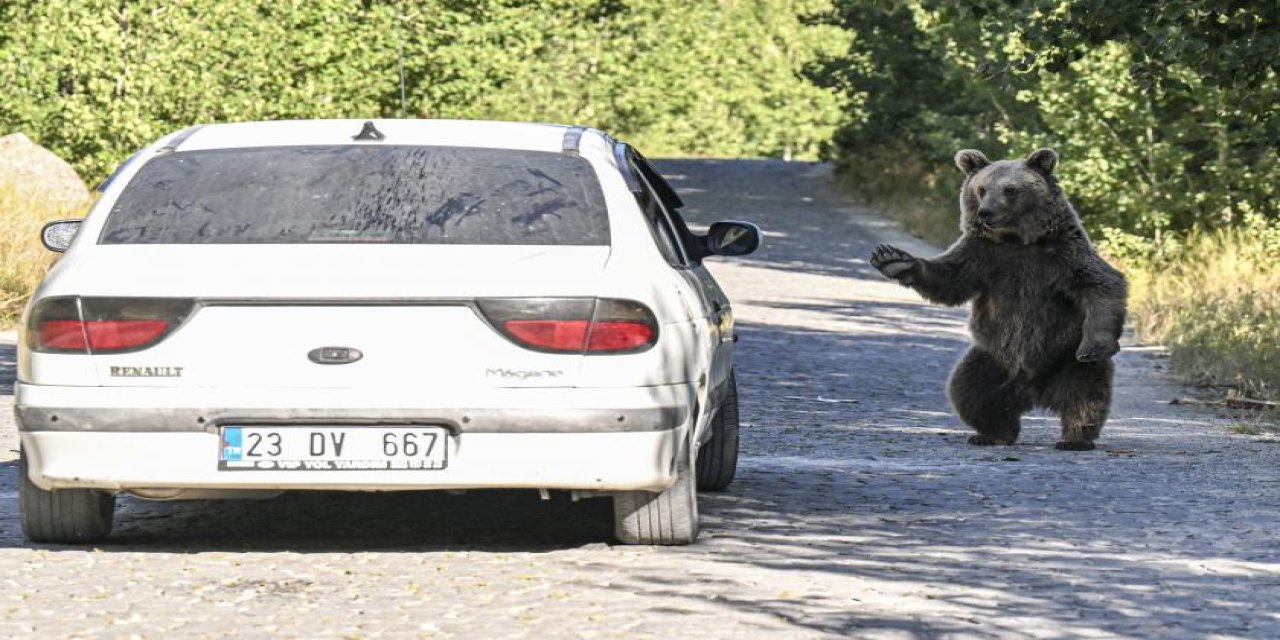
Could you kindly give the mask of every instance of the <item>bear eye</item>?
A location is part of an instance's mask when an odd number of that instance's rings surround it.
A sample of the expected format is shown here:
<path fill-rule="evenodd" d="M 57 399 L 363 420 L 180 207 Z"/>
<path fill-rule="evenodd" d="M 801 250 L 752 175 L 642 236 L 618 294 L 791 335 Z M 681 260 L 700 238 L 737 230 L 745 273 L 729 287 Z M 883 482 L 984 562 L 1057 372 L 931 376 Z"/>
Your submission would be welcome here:
<path fill-rule="evenodd" d="M 976 189 L 976 194 L 979 199 L 983 198 L 985 194 L 985 187 L 979 185 Z"/>
<path fill-rule="evenodd" d="M 1002 189 L 1004 197 L 1011 198 L 1016 195 L 1016 189 L 1010 186 L 1007 186 Z"/>

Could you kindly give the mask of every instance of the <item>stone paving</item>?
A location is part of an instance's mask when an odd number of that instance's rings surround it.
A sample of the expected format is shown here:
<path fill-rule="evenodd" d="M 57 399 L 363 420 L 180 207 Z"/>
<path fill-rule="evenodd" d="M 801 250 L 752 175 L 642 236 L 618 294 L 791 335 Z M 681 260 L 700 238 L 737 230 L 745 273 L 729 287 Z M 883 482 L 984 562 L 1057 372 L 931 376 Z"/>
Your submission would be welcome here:
<path fill-rule="evenodd" d="M 1168 402 L 1188 393 L 1167 379 L 1159 349 L 1129 345 L 1119 358 L 1117 406 L 1096 452 L 1054 452 L 1058 425 L 1047 416 L 1031 416 L 1018 446 L 982 449 L 963 444 L 968 431 L 949 411 L 943 390 L 946 374 L 966 343 L 963 310 L 936 308 L 878 276 L 864 261 L 874 244 L 888 240 L 922 256 L 934 251 L 835 191 L 827 167 L 801 163 L 690 160 L 659 163 L 685 196 L 692 220 L 755 219 L 769 230 L 766 249 L 750 259 L 715 262 L 713 269 L 734 301 L 742 338 L 739 355 L 744 434 L 742 469 L 730 492 L 703 495 L 704 538 L 687 549 L 612 546 L 609 502 L 602 500 L 540 502 L 535 492 L 369 494 L 301 493 L 266 501 L 158 503 L 123 498 L 111 542 L 92 549 L 25 544 L 17 522 L 15 436 L 7 407 L 0 419 L 0 615 L 8 637 L 694 638 L 1114 638 L 1280 638 L 1280 483 L 1280 443 L 1231 432 L 1232 421 Z M 11 405 L 12 338 L 0 347 L 0 402 Z"/>

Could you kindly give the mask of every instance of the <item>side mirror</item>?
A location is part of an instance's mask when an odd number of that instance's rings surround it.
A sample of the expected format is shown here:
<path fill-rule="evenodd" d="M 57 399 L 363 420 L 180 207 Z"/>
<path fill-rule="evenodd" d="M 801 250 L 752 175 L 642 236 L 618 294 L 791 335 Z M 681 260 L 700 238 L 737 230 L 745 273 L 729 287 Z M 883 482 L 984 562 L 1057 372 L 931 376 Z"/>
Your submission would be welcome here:
<path fill-rule="evenodd" d="M 66 220 L 58 220 L 47 223 L 42 229 L 41 234 L 42 243 L 48 250 L 61 253 L 66 251 L 71 244 L 81 226 L 82 220 L 76 219 L 68 219 Z"/>
<path fill-rule="evenodd" d="M 757 250 L 762 242 L 763 234 L 759 227 L 753 223 L 740 221 L 722 221 L 711 224 L 706 236 L 706 246 L 710 254 L 726 256 L 742 256 L 750 254 Z"/>

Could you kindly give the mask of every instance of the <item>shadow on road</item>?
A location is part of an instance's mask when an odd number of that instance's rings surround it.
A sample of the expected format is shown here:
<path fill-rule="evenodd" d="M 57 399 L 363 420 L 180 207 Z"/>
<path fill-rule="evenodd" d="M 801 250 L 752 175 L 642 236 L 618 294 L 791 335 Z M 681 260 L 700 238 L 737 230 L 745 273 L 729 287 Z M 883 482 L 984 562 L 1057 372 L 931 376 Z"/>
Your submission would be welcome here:
<path fill-rule="evenodd" d="M 182 551 L 224 550 L 312 552 L 373 550 L 415 552 L 451 550 L 512 551 L 546 551 L 612 541 L 612 503 L 607 500 L 586 500 L 575 504 L 562 495 L 543 503 L 534 491 L 477 491 L 462 495 L 433 492 L 354 493 L 348 492 L 290 492 L 271 500 L 192 503 L 157 503 L 127 497 L 118 515 L 120 524 L 107 549 Z"/>
<path fill-rule="evenodd" d="M 612 505 L 609 500 L 595 499 L 574 503 L 560 493 L 543 502 L 534 491 L 474 491 L 460 496 L 428 491 L 371 493 L 297 491 L 266 500 L 185 501 L 157 502 L 122 495 L 116 508 L 116 529 L 106 542 L 92 546 L 103 551 L 179 553 L 215 551 L 295 552 L 378 551 L 416 552 L 461 550 L 538 552 L 612 542 Z M 0 463 L 0 513 L 5 514 L 2 547 L 33 547 L 23 540 L 17 518 L 17 461 Z M 53 551 L 83 551 L 83 546 L 33 545 Z"/>
<path fill-rule="evenodd" d="M 721 560 L 743 566 L 743 573 L 758 576 L 829 576 L 847 581 L 848 591 L 819 590 L 779 592 L 777 598 L 726 601 L 734 610 L 774 615 L 802 628 L 839 635 L 910 629 L 912 637 L 1023 637 L 1029 628 L 1062 628 L 1066 638 L 1086 629 L 1144 629 L 1134 637 L 1154 637 L 1199 631 L 1235 636 L 1252 630 L 1233 609 L 1244 608 L 1252 588 L 1275 589 L 1275 583 L 1232 580 L 1194 566 L 1220 559 L 1212 554 L 1172 557 L 1160 552 L 1159 526 L 1137 538 L 1113 505 L 1064 504 L 1049 494 L 1033 506 L 1004 506 L 994 487 L 979 488 L 932 469 L 846 469 L 822 474 L 820 469 L 755 469 L 728 495 L 704 497 L 704 505 L 722 527 L 713 526 Z M 696 599 L 683 578 L 652 572 L 638 573 L 617 588 L 631 592 Z M 819 504 L 778 487 L 797 473 L 812 473 L 825 499 Z M 902 617 L 884 617 L 885 609 L 902 609 Z M 1016 482 L 1016 473 L 1001 474 Z M 752 523 L 746 529 L 732 523 Z"/>

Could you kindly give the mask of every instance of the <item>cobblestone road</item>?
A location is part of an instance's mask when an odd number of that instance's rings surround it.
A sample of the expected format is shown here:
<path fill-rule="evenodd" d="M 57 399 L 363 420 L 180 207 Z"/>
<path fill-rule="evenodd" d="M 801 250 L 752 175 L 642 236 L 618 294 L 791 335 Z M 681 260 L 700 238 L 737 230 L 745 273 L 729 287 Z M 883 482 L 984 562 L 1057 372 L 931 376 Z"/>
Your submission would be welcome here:
<path fill-rule="evenodd" d="M 7 637 L 188 637 L 699 638 L 1280 637 L 1280 554 L 1276 540 L 1280 525 L 1280 444 L 1228 431 L 1231 422 L 1167 403 L 1186 392 L 1166 381 L 1159 351 L 1131 346 L 1120 356 L 1117 407 L 1095 453 L 1054 452 L 1057 425 L 1047 417 L 1031 417 L 1020 445 L 996 449 L 965 446 L 966 429 L 949 413 L 943 390 L 947 371 L 965 345 L 962 312 L 923 305 L 914 294 L 885 282 L 864 263 L 871 246 L 885 240 L 926 255 L 931 251 L 834 191 L 824 166 L 762 161 L 666 161 L 660 164 L 686 196 L 693 219 L 756 219 L 769 230 L 768 247 L 752 259 L 714 264 L 742 322 L 739 368 L 743 394 L 744 458 L 739 480 L 728 493 L 703 496 L 704 538 L 692 548 L 611 547 L 608 501 L 540 503 L 535 493 L 343 495 L 295 494 L 260 502 L 151 503 L 124 498 L 112 542 L 91 550 L 24 544 L 17 521 L 15 438 L 6 408 L 0 436 L 0 614 Z M 0 400 L 11 405 L 12 346 L 0 345 Z"/>

